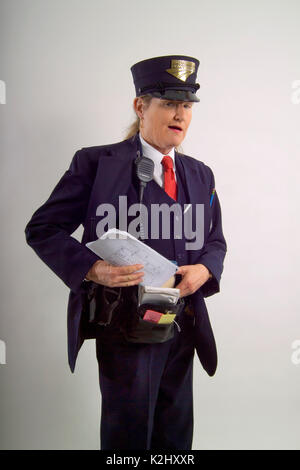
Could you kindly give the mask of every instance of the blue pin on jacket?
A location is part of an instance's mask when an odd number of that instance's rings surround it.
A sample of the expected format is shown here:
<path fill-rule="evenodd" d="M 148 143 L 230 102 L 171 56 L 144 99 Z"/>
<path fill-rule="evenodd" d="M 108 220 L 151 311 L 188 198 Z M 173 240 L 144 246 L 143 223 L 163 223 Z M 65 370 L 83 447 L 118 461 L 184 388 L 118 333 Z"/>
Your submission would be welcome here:
<path fill-rule="evenodd" d="M 212 191 L 211 197 L 210 200 L 210 206 L 211 208 L 212 204 L 216 190 L 215 191 L 215 187 Z"/>

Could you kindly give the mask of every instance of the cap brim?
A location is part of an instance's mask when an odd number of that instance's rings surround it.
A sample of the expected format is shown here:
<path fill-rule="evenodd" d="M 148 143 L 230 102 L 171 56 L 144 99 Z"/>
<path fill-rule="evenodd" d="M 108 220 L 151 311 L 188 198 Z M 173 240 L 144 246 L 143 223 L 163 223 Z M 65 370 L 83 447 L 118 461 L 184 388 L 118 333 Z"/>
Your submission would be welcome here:
<path fill-rule="evenodd" d="M 178 101 L 195 102 L 199 102 L 200 100 L 196 95 L 196 94 L 190 91 L 187 91 L 170 89 L 166 90 L 162 93 L 157 91 L 149 93 L 153 96 L 161 99 Z"/>

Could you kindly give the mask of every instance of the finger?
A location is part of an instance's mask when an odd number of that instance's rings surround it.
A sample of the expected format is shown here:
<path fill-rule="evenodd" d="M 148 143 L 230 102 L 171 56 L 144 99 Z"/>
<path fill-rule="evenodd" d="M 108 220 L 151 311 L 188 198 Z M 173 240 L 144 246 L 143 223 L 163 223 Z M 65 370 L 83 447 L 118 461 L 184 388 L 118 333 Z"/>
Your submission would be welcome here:
<path fill-rule="evenodd" d="M 176 274 L 184 275 L 187 271 L 188 266 L 184 265 L 182 266 L 181 266 L 177 269 Z"/>
<path fill-rule="evenodd" d="M 121 275 L 122 276 L 117 275 L 115 276 L 111 276 L 111 278 L 112 282 L 123 283 L 134 281 L 138 281 L 137 280 L 140 282 L 144 275 L 144 272 L 138 272 L 140 273 Z"/>
<path fill-rule="evenodd" d="M 140 264 L 135 264 L 137 265 L 119 266 L 112 266 L 112 272 L 119 275 L 125 275 L 133 273 L 143 268 L 144 266 Z"/>
<path fill-rule="evenodd" d="M 175 287 L 180 290 L 180 297 L 186 296 L 191 294 L 194 292 L 193 288 L 190 283 L 188 285 L 184 279 Z"/>
<path fill-rule="evenodd" d="M 180 293 L 180 295 L 179 293 L 180 297 L 182 297 L 186 295 L 186 289 L 182 284 L 177 286 L 176 285 L 176 289 L 179 289 Z"/>
<path fill-rule="evenodd" d="M 182 280 L 174 287 L 177 289 L 185 289 L 186 287 L 184 280 Z"/>
<path fill-rule="evenodd" d="M 112 282 L 110 285 L 110 287 L 127 287 L 137 285 L 141 282 L 142 279 L 138 279 L 136 280 L 120 282 Z"/>
<path fill-rule="evenodd" d="M 180 291 L 180 297 L 184 297 L 190 294 L 191 293 L 187 290 L 189 289 L 183 288 L 181 288 Z"/>

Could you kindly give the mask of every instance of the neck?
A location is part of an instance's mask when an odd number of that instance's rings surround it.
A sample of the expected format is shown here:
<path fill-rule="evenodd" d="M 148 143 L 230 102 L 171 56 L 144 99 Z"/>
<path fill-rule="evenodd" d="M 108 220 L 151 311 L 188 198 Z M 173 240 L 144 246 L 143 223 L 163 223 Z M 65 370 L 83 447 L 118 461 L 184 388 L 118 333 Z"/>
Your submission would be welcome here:
<path fill-rule="evenodd" d="M 154 148 L 164 155 L 170 154 L 169 153 L 173 148 L 174 147 L 169 147 L 163 148 L 159 147 L 149 140 L 150 139 L 145 138 L 141 131 L 140 132 L 141 137 L 146 141 L 144 142 L 146 142 Z"/>

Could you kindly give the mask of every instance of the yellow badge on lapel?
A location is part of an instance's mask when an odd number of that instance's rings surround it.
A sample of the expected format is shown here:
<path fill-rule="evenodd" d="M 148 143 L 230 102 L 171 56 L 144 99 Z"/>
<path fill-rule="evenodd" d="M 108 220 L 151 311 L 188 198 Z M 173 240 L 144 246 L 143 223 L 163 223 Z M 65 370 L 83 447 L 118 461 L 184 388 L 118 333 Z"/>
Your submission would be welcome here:
<path fill-rule="evenodd" d="M 195 71 L 195 63 L 190 61 L 182 60 L 171 60 L 171 68 L 170 68 L 165 71 L 172 75 L 178 79 L 182 81 L 186 81 L 188 77 L 194 73 Z"/>

